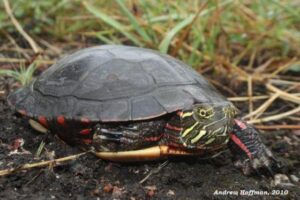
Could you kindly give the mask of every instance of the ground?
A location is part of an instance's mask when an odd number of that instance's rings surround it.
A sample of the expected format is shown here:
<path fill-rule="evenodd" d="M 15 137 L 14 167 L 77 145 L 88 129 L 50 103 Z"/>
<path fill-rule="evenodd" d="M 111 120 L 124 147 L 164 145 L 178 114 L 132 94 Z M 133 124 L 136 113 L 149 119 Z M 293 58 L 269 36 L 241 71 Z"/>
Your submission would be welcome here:
<path fill-rule="evenodd" d="M 233 166 L 230 153 L 228 151 L 213 159 L 183 158 L 170 159 L 164 167 L 165 161 L 142 163 L 127 164 L 113 163 L 101 160 L 90 154 L 85 155 L 75 160 L 46 167 L 29 169 L 17 172 L 1 177 L 0 182 L 0 199 L 128 199 L 240 199 L 242 190 L 249 191 L 268 191 L 270 195 L 242 195 L 243 199 L 296 199 L 300 198 L 299 182 L 284 183 L 274 186 L 273 178 L 254 176 L 245 177 L 240 171 Z M 58 158 L 80 153 L 76 147 L 72 147 L 64 143 L 58 138 L 54 136 L 46 136 L 31 129 L 26 121 L 13 113 L 7 105 L 6 96 L 13 80 L 2 78 L 0 86 L 3 92 L 0 96 L 0 170 L 19 166 L 23 164 Z M 278 131 L 272 134 L 265 132 L 262 136 L 265 142 L 280 160 L 287 162 L 283 173 L 289 177 L 293 175 L 300 177 L 300 165 L 299 138 L 290 131 Z M 16 147 L 16 139 L 24 139 L 23 149 L 19 149 L 17 154 L 11 154 Z M 40 157 L 35 158 L 36 151 L 43 140 L 47 143 Z M 226 192 L 241 193 L 237 196 L 233 194 L 222 195 L 219 193 Z M 152 174 L 144 182 L 140 183 L 150 172 Z M 282 195 L 271 195 L 276 192 Z"/>

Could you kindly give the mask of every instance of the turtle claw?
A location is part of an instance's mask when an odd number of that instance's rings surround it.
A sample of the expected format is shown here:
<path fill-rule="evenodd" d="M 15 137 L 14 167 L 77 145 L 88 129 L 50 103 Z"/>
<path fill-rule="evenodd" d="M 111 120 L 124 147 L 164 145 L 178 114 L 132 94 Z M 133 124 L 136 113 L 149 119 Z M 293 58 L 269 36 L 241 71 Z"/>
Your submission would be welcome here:
<path fill-rule="evenodd" d="M 248 175 L 255 174 L 259 176 L 260 177 L 264 177 L 264 175 L 268 177 L 274 177 L 275 173 L 280 167 L 279 162 L 274 157 L 270 151 L 265 147 L 264 146 L 264 151 L 262 151 L 256 154 L 251 158 L 250 158 L 246 156 L 240 156 L 234 163 L 234 164 L 237 168 L 241 169 L 244 175 Z"/>

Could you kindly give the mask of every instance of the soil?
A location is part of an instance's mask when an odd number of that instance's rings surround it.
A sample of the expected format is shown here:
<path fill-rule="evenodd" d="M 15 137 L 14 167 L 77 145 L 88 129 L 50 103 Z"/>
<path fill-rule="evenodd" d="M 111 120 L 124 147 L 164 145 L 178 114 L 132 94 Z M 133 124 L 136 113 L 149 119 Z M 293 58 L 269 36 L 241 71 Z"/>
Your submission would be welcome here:
<path fill-rule="evenodd" d="M 75 160 L 62 163 L 53 164 L 49 166 L 40 168 L 34 168 L 13 173 L 0 178 L 0 199 L 104 199 L 221 199 L 300 199 L 300 182 L 296 180 L 300 175 L 300 164 L 299 137 L 291 131 L 278 130 L 265 132 L 262 135 L 264 141 L 272 150 L 278 159 L 285 163 L 281 176 L 291 179 L 275 185 L 271 177 L 257 175 L 245 176 L 232 165 L 230 152 L 226 151 L 216 158 L 204 159 L 194 157 L 170 159 L 166 166 L 162 167 L 165 161 L 150 162 L 127 164 L 113 163 L 99 159 L 89 153 Z M 58 158 L 80 153 L 79 149 L 69 146 L 53 135 L 43 135 L 31 129 L 26 121 L 13 113 L 7 105 L 6 96 L 10 88 L 5 86 L 12 85 L 12 79 L 1 79 L 0 80 L 0 90 L 6 92 L 0 95 L 0 170 L 20 166 L 27 163 L 31 163 Z M 42 141 L 46 143 L 44 149 L 39 157 L 34 157 Z M 246 195 L 252 191 L 261 192 L 267 191 L 270 195 Z M 25 144 L 20 148 L 18 144 L 21 138 Z M 142 183 L 138 183 L 150 173 L 152 174 Z M 221 195 L 226 192 L 234 194 Z M 273 193 L 281 193 L 276 195 Z"/>

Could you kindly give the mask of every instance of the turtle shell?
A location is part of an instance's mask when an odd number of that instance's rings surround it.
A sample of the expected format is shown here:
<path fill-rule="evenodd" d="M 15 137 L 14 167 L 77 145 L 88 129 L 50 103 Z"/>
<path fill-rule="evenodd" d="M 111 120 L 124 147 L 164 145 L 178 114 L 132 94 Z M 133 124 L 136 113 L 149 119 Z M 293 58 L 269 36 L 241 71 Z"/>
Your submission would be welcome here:
<path fill-rule="evenodd" d="M 79 120 L 83 118 L 87 118 L 91 121 L 109 122 L 118 121 L 128 121 L 148 119 L 156 117 L 179 110 L 190 108 L 194 103 L 215 103 L 226 102 L 226 99 L 221 95 L 199 74 L 187 65 L 176 59 L 153 50 L 127 46 L 109 45 L 84 49 L 65 57 L 45 71 L 34 81 L 26 87 L 22 88 L 11 94 L 8 98 L 9 103 L 18 111 L 30 117 L 37 118 L 42 115 L 48 119 L 52 119 L 58 116 L 63 116 L 68 119 Z"/>

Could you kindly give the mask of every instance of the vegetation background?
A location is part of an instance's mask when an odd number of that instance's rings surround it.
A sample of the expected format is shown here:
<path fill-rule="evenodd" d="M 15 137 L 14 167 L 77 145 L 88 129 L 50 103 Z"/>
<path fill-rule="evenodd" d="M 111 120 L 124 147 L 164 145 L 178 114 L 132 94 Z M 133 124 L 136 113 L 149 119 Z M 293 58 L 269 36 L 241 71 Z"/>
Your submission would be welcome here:
<path fill-rule="evenodd" d="M 61 57 L 67 54 L 86 47 L 105 44 L 123 44 L 155 49 L 163 53 L 167 53 L 185 62 L 200 72 L 239 108 L 244 118 L 268 135 L 274 133 L 273 137 L 299 149 L 300 125 L 300 0 L 246 0 L 242 1 L 234 0 L 214 0 L 210 1 L 198 0 L 116 0 L 112 1 L 100 0 L 43 0 L 3 0 L 0 4 L 0 96 L 4 99 L 9 91 L 26 84 Z M 299 169 L 299 161 L 295 157 L 292 164 Z M 283 135 L 276 135 L 277 131 L 284 131 Z M 299 170 L 296 175 L 300 177 Z"/>

